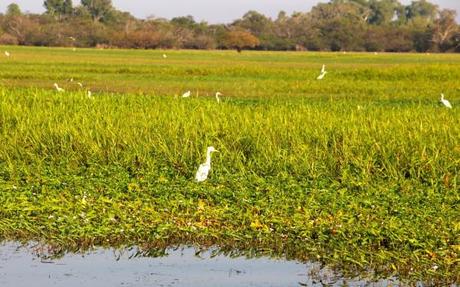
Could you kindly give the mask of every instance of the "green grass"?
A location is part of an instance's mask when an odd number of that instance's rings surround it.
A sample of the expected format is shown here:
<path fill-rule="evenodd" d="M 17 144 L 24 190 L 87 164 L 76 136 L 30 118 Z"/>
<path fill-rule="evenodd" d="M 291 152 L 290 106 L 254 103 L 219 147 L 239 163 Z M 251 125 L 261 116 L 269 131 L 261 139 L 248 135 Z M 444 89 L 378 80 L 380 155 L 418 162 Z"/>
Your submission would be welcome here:
<path fill-rule="evenodd" d="M 433 55 L 301 53 L 167 51 L 168 59 L 161 59 L 164 51 L 82 50 L 8 47 L 13 57 L 0 59 L 0 239 L 39 240 L 65 250 L 104 246 L 138 245 L 146 249 L 161 248 L 176 244 L 192 244 L 203 247 L 217 246 L 224 251 L 321 261 L 352 275 L 372 270 L 381 277 L 397 276 L 407 282 L 425 281 L 445 284 L 459 281 L 460 223 L 459 201 L 460 157 L 460 55 Z M 192 180 L 209 144 L 217 148 L 209 181 L 199 185 Z M 452 110 L 445 109 L 437 103 L 441 90 L 454 105 Z M 81 81 L 94 92 L 95 99 L 91 100 L 70 78 Z M 324 81 L 315 80 L 322 63 L 326 63 L 330 72 Z M 218 105 L 212 96 L 216 90 L 225 93 L 224 102 Z M 68 92 L 59 94 L 51 89 L 56 81 Z M 186 100 L 177 96 L 190 89 L 195 96 Z"/>

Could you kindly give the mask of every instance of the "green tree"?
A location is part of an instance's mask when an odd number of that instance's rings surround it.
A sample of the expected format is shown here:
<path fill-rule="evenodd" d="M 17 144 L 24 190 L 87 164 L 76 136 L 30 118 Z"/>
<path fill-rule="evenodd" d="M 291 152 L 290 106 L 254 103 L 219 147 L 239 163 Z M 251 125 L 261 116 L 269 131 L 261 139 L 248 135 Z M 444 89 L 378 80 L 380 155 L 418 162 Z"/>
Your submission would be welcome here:
<path fill-rule="evenodd" d="M 108 21 L 111 17 L 114 10 L 111 0 L 81 0 L 81 2 L 82 6 L 86 8 L 91 16 L 94 22 L 101 22 Z"/>
<path fill-rule="evenodd" d="M 336 51 L 343 50 L 364 50 L 363 40 L 365 36 L 365 32 L 366 19 L 363 19 L 363 8 L 355 3 L 344 2 L 337 1 L 333 3 L 323 4 L 319 4 L 312 9 L 308 16 L 312 24 L 310 33 L 311 35 L 309 41 L 313 42 L 317 48 Z"/>
<path fill-rule="evenodd" d="M 249 11 L 241 19 L 234 22 L 233 25 L 236 26 L 241 27 L 249 31 L 253 34 L 259 37 L 269 32 L 272 24 L 271 20 L 264 15 L 255 11 Z"/>
<path fill-rule="evenodd" d="M 185 28 L 193 29 L 197 24 L 194 19 L 193 16 L 189 15 L 188 16 L 176 17 L 171 19 L 171 24 Z"/>
<path fill-rule="evenodd" d="M 14 3 L 12 3 L 7 6 L 6 16 L 21 16 L 22 14 L 21 10 L 18 4 Z"/>
<path fill-rule="evenodd" d="M 370 0 L 369 5 L 372 12 L 368 20 L 369 23 L 379 25 L 385 25 L 390 23 L 394 21 L 398 21 L 401 13 L 400 12 L 403 6 L 399 2 L 398 0 Z"/>
<path fill-rule="evenodd" d="M 46 0 L 43 5 L 46 9 L 46 13 L 50 15 L 56 16 L 60 18 L 64 15 L 71 15 L 73 12 L 73 5 L 72 0 Z"/>
<path fill-rule="evenodd" d="M 418 1 L 413 1 L 410 5 L 406 7 L 406 15 L 408 20 L 416 18 L 422 18 L 426 20 L 428 22 L 430 22 L 434 21 L 438 12 L 438 6 L 429 2 L 425 0 L 422 0 Z"/>
<path fill-rule="evenodd" d="M 68 15 L 72 15 L 73 13 L 73 5 L 72 0 L 64 0 L 63 9 L 63 14 Z"/>

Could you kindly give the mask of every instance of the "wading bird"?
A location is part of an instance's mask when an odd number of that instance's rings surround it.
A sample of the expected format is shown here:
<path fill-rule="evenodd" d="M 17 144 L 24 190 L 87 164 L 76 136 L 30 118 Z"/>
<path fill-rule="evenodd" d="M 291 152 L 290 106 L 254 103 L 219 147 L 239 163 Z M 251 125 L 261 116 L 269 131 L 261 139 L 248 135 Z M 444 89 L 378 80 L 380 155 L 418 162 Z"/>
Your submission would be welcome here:
<path fill-rule="evenodd" d="M 183 98 L 187 98 L 191 96 L 191 91 L 189 91 L 185 92 L 182 96 Z"/>
<path fill-rule="evenodd" d="M 320 75 L 317 77 L 317 80 L 322 80 L 325 76 L 327 73 L 325 65 L 323 64 Z"/>
<path fill-rule="evenodd" d="M 6 57 L 10 57 L 12 55 L 7 51 L 4 52 L 4 53 Z"/>
<path fill-rule="evenodd" d="M 77 82 L 77 84 L 81 87 L 79 88 L 83 88 L 83 84 L 81 82 Z"/>
<path fill-rule="evenodd" d="M 92 97 L 92 93 L 89 89 L 87 92 L 87 97 L 90 99 L 94 99 L 93 95 Z"/>
<path fill-rule="evenodd" d="M 216 100 L 219 104 L 221 101 L 220 96 L 224 95 L 223 94 L 219 92 L 218 91 L 215 95 Z"/>
<path fill-rule="evenodd" d="M 441 93 L 441 97 L 440 101 L 444 106 L 448 108 L 452 108 L 452 106 L 450 102 L 446 99 L 444 99 L 444 95 L 445 94 Z"/>
<path fill-rule="evenodd" d="M 207 148 L 206 162 L 200 165 L 196 174 L 195 178 L 197 182 L 202 182 L 206 180 L 208 176 L 209 172 L 211 168 L 211 154 L 214 152 L 219 152 L 212 146 Z"/>
<path fill-rule="evenodd" d="M 57 92 L 64 92 L 65 90 L 59 87 L 57 83 L 54 83 L 54 86 Z"/>
<path fill-rule="evenodd" d="M 165 54 L 163 54 L 163 58 L 165 58 L 166 60 L 167 56 L 166 54 Z"/>

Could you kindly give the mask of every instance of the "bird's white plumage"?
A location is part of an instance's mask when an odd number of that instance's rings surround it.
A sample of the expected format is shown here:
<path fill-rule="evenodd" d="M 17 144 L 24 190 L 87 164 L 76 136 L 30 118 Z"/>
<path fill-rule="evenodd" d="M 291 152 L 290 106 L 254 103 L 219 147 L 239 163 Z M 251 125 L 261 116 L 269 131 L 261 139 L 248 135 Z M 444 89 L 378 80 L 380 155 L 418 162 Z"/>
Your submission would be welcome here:
<path fill-rule="evenodd" d="M 165 54 L 163 54 L 163 58 L 165 58 L 166 60 L 167 56 L 166 54 Z"/>
<path fill-rule="evenodd" d="M 441 98 L 440 101 L 444 106 L 448 108 L 452 108 L 452 106 L 450 102 L 446 99 L 444 98 L 444 94 L 441 94 Z"/>
<path fill-rule="evenodd" d="M 10 57 L 12 55 L 7 51 L 4 52 L 4 53 L 6 57 Z"/>
<path fill-rule="evenodd" d="M 207 148 L 206 162 L 200 165 L 198 169 L 196 174 L 195 179 L 198 182 L 202 182 L 206 180 L 211 169 L 211 155 L 213 152 L 217 152 L 217 150 L 213 147 L 212 146 Z"/>
<path fill-rule="evenodd" d="M 216 100 L 219 104 L 221 101 L 220 96 L 224 95 L 223 94 L 219 92 L 218 91 L 215 95 Z"/>
<path fill-rule="evenodd" d="M 92 97 L 92 93 L 89 89 L 87 92 L 87 97 L 90 99 L 94 99 L 93 95 Z"/>
<path fill-rule="evenodd" d="M 65 90 L 59 87 L 57 83 L 54 83 L 53 87 L 54 86 L 56 90 L 56 91 L 60 92 L 64 92 Z"/>
<path fill-rule="evenodd" d="M 185 92 L 182 96 L 184 98 L 190 97 L 191 95 L 191 91 L 189 91 Z"/>
<path fill-rule="evenodd" d="M 326 68 L 327 67 L 323 64 L 320 74 L 317 78 L 317 80 L 322 80 L 325 76 L 327 73 Z"/>

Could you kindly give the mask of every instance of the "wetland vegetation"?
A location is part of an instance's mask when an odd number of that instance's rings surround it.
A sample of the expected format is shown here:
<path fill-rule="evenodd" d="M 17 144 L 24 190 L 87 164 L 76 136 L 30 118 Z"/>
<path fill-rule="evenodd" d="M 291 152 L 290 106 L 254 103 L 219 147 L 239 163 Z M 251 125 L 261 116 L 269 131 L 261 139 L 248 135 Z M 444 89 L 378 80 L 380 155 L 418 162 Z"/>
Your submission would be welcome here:
<path fill-rule="evenodd" d="M 421 281 L 437 284 L 459 283 L 459 184 L 460 172 L 460 55 L 262 52 L 196 51 L 141 51 L 7 47 L 12 56 L 0 58 L 0 238 L 4 240 L 37 241 L 52 245 L 57 251 L 76 250 L 99 246 L 138 246 L 146 250 L 186 244 L 245 254 L 279 256 L 302 261 L 318 261 L 352 275 L 370 272 L 379 277 L 396 277 L 410 283 Z M 193 180 L 207 147 L 212 145 L 219 150 L 213 157 L 213 168 L 207 181 L 199 184 Z M 454 109 L 447 109 L 438 104 L 441 91 L 452 102 Z M 323 63 L 329 72 L 323 81 L 315 80 Z M 213 96 L 216 91 L 224 93 L 219 105 Z M 52 90 L 54 81 L 66 91 L 61 93 Z M 193 95 L 185 100 L 179 96 L 188 89 Z M 92 90 L 93 98 L 87 98 L 87 90 Z"/>

